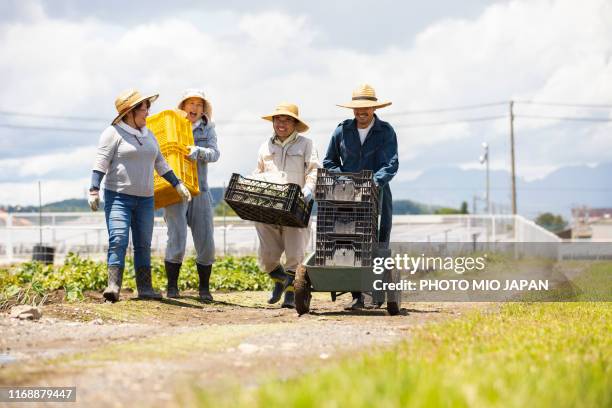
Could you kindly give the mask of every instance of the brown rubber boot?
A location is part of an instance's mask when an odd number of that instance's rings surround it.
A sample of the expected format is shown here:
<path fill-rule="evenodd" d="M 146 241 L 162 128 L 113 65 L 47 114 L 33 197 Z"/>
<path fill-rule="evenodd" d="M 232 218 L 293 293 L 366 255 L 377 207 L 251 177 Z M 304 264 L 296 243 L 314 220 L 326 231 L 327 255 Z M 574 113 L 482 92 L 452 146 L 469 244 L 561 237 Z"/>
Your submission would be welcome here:
<path fill-rule="evenodd" d="M 122 285 L 123 267 L 117 266 L 108 266 L 107 270 L 108 272 L 108 287 L 104 290 L 103 295 L 106 300 L 113 303 L 119 301 L 121 287 Z"/>

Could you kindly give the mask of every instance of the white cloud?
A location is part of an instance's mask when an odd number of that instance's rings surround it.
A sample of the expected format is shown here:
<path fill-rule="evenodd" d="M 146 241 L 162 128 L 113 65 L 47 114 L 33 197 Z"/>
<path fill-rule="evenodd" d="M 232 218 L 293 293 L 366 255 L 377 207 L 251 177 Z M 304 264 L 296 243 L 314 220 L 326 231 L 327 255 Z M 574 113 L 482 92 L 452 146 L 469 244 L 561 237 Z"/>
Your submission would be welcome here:
<path fill-rule="evenodd" d="M 73 175 L 77 172 L 84 174 L 92 168 L 96 150 L 95 146 L 90 146 L 49 154 L 39 154 L 30 156 L 26 159 L 22 158 L 14 159 L 0 159 L 0 173 L 5 175 L 9 174 L 15 178 L 38 177 L 43 177 L 55 173 L 65 173 L 67 178 Z"/>
<path fill-rule="evenodd" d="M 90 177 L 82 177 L 69 180 L 59 179 L 46 179 L 41 182 L 42 201 L 43 205 L 49 203 L 74 198 L 86 198 Z M 0 202 L 4 205 L 32 205 L 38 203 L 38 181 L 23 183 L 0 183 Z"/>
<path fill-rule="evenodd" d="M 223 18 L 236 26 L 207 30 L 207 25 L 214 25 L 215 14 L 202 14 L 201 24 L 172 15 L 129 27 L 91 18 L 78 21 L 57 19 L 46 16 L 36 1 L 27 2 L 23 14 L 31 17 L 0 24 L 0 75 L 4 80 L 0 109 L 75 116 L 114 117 L 113 99 L 121 90 L 134 86 L 144 91 L 158 91 L 161 96 L 153 111 L 173 107 L 183 87 L 202 86 L 213 100 L 222 155 L 220 162 L 211 165 L 211 184 L 221 185 L 233 171 L 246 172 L 253 168 L 256 148 L 270 133 L 270 124 L 258 118 L 284 99 L 297 102 L 305 119 L 328 118 L 311 122 L 311 135 L 323 155 L 332 131 L 339 121 L 350 116 L 350 112 L 334 105 L 350 98 L 351 89 L 362 81 L 374 84 L 381 99 L 392 99 L 393 105 L 379 113 L 398 128 L 401 168 L 410 177 L 425 169 L 412 163 L 423 163 L 435 148 L 438 160 L 427 165 L 456 165 L 470 161 L 484 139 L 492 144 L 492 160 L 507 164 L 508 120 L 432 127 L 401 128 L 402 124 L 426 123 L 472 117 L 507 114 L 507 107 L 402 117 L 384 116 L 391 112 L 470 104 L 514 98 L 547 101 L 608 102 L 612 93 L 612 4 L 606 0 L 591 0 L 578 3 L 572 0 L 517 0 L 493 4 L 474 20 L 445 19 L 432 24 L 418 35 L 410 48 L 388 47 L 382 43 L 376 53 L 317 46 L 313 39 L 319 35 L 318 23 L 307 16 L 273 12 L 235 14 L 233 19 Z M 518 174 L 529 176 L 570 163 L 607 161 L 612 144 L 607 125 L 521 119 L 516 120 Z M 50 158 L 44 158 L 28 170 L 12 170 L 8 159 L 0 160 L 0 168 L 21 176 L 44 177 L 46 169 L 61 170 Z M 588 115 L 590 111 L 517 105 L 517 111 L 525 114 Z M 30 150 L 38 155 L 54 143 L 52 133 Z M 11 118 L 11 123 L 31 124 L 31 120 Z M 88 148 L 95 148 L 95 136 Z M 17 150 L 10 142 L 6 148 Z"/>
<path fill-rule="evenodd" d="M 240 18 L 238 25 L 239 29 L 245 33 L 255 44 L 253 45 L 266 49 L 297 49 L 308 45 L 313 39 L 315 35 L 314 31 L 306 30 L 307 20 L 303 15 L 297 18 L 278 12 L 272 12 L 271 11 L 255 14 L 248 14 Z"/>

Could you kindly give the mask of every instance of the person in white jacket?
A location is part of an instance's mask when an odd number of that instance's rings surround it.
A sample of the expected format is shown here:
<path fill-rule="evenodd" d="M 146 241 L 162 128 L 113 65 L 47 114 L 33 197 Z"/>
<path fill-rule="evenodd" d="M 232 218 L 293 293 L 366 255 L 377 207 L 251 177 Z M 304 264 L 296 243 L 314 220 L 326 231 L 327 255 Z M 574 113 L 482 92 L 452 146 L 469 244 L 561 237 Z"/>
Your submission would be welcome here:
<path fill-rule="evenodd" d="M 317 170 L 320 166 L 317 150 L 312 140 L 300 135 L 309 129 L 308 125 L 299 117 L 299 111 L 296 105 L 289 103 L 280 103 L 270 115 L 263 116 L 263 119 L 271 121 L 273 125 L 273 135 L 261 145 L 258 154 L 258 162 L 254 174 L 263 173 L 281 173 L 285 175 L 285 182 L 298 184 L 302 189 L 306 203 L 312 200 L 316 184 Z M 278 302 L 284 292 L 282 307 L 295 308 L 294 290 L 293 283 L 297 266 L 303 261 L 310 236 L 310 227 L 301 228 L 255 223 L 259 241 L 259 261 L 263 270 L 268 273 L 274 282 L 274 288 L 268 303 L 273 304 Z M 281 255 L 285 254 L 285 266 L 281 265 Z"/>
<path fill-rule="evenodd" d="M 167 298 L 179 298 L 178 281 L 181 266 L 185 254 L 187 235 L 187 227 L 190 227 L 196 252 L 196 265 L 199 277 L 199 297 L 201 302 L 209 302 L 213 300 L 209 287 L 209 282 L 215 257 L 215 252 L 212 197 L 208 185 L 208 163 L 216 162 L 220 155 L 214 123 L 212 119 L 212 106 L 202 90 L 196 89 L 187 89 L 183 94 L 177 108 L 185 112 L 187 119 L 191 122 L 194 139 L 194 145 L 189 147 L 190 151 L 188 158 L 197 163 L 198 179 L 200 194 L 193 197 L 190 202 L 181 202 L 165 207 L 164 216 L 168 229 L 168 236 L 165 258 L 165 266 L 167 277 Z"/>

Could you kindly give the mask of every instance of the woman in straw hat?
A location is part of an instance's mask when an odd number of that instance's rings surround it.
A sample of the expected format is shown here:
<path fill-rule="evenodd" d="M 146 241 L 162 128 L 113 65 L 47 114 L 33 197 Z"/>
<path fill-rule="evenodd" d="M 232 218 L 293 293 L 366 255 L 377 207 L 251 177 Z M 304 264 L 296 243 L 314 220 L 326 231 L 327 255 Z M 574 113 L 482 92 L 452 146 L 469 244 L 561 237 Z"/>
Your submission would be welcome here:
<path fill-rule="evenodd" d="M 323 163 L 324 168 L 340 172 L 357 172 L 363 170 L 371 170 L 374 174 L 374 182 L 382 189 L 381 218 L 378 239 L 379 243 L 389 244 L 392 222 L 392 196 L 389 183 L 397 173 L 399 165 L 396 134 L 392 126 L 388 123 L 380 120 L 374 112 L 378 109 L 391 105 L 391 102 L 380 102 L 377 98 L 374 88 L 367 84 L 363 84 L 353 91 L 351 101 L 336 106 L 352 109 L 354 115 L 354 119 L 348 119 L 339 124 L 333 133 Z M 353 292 L 353 300 L 349 308 L 354 309 L 363 308 L 363 298 L 360 292 Z"/>
<path fill-rule="evenodd" d="M 168 237 L 165 258 L 165 266 L 167 277 L 167 298 L 179 298 L 178 281 L 179 275 L 185 252 L 187 236 L 187 227 L 190 226 L 196 253 L 196 264 L 199 277 L 199 299 L 204 302 L 213 300 L 209 287 L 212 265 L 215 259 L 215 253 L 212 198 L 208 186 L 207 178 L 208 170 L 208 163 L 216 162 L 219 158 L 220 154 L 217 144 L 217 137 L 212 119 L 212 107 L 209 100 L 205 96 L 203 91 L 196 89 L 187 89 L 183 94 L 177 108 L 186 113 L 192 125 L 195 146 L 190 146 L 189 159 L 197 163 L 199 188 L 201 194 L 197 195 L 188 203 L 183 202 L 168 206 L 164 210 L 164 217 L 168 227 Z"/>
<path fill-rule="evenodd" d="M 109 236 L 108 263 L 108 287 L 102 292 L 107 301 L 115 302 L 119 300 L 130 228 L 134 249 L 134 261 L 138 299 L 161 299 L 161 295 L 153 290 L 151 280 L 150 250 L 154 219 L 153 176 L 154 170 L 174 186 L 184 201 L 191 200 L 189 191 L 177 178 L 162 155 L 155 137 L 146 127 L 146 121 L 151 103 L 157 99 L 158 95 L 143 95 L 132 89 L 122 93 L 117 97 L 115 104 L 118 114 L 109 127 L 105 129 L 100 138 L 93 168 L 92 179 L 88 202 L 92 211 L 97 211 L 100 199 L 99 194 L 101 180 L 105 177 L 104 199 L 104 208 Z"/>
<path fill-rule="evenodd" d="M 262 118 L 272 122 L 274 134 L 261 145 L 258 154 L 258 163 L 254 173 L 279 173 L 284 175 L 284 182 L 297 184 L 302 187 L 302 191 L 307 202 L 311 200 L 316 184 L 317 170 L 320 166 L 316 148 L 311 140 L 301 135 L 310 128 L 299 116 L 298 106 L 288 103 L 280 103 L 272 113 Z M 259 252 L 259 259 L 261 267 L 270 275 L 274 282 L 274 288 L 268 303 L 273 304 L 278 302 L 284 292 L 282 307 L 295 308 L 294 289 L 293 285 L 296 268 L 303 260 L 310 236 L 310 228 L 299 228 L 255 223 L 258 236 L 260 241 Z M 286 261 L 285 266 L 281 265 L 281 257 L 284 251 Z"/>

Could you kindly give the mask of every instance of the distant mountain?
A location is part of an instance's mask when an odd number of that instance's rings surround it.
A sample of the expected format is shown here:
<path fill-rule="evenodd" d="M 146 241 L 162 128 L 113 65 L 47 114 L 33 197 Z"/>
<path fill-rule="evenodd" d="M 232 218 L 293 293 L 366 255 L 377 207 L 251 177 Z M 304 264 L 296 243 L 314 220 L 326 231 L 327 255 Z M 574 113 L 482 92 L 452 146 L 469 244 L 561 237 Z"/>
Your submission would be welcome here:
<path fill-rule="evenodd" d="M 612 163 L 605 163 L 594 167 L 584 166 L 567 166 L 560 168 L 541 179 L 529 181 L 517 177 L 517 200 L 519 213 L 529 218 L 534 218 L 542 212 L 551 212 L 569 218 L 572 206 L 585 205 L 593 208 L 612 206 Z M 469 212 L 472 212 L 473 196 L 484 197 L 485 187 L 485 170 L 462 170 L 456 167 L 440 167 L 426 170 L 417 178 L 410 181 L 392 182 L 395 214 L 432 214 L 441 207 L 459 208 L 464 200 L 469 203 Z M 510 213 L 511 203 L 510 174 L 506 171 L 490 171 L 491 199 L 496 212 Z M 89 211 L 86 200 L 71 199 L 44 205 L 42 211 L 53 212 Z M 214 187 L 210 190 L 215 207 L 223 199 L 223 187 Z M 37 206 L 8 206 L 10 212 L 38 212 Z M 477 201 L 478 212 L 483 212 L 484 203 L 481 199 Z"/>
<path fill-rule="evenodd" d="M 583 205 L 594 207 L 608 207 L 612 205 L 612 163 L 606 163 L 594 167 L 584 166 L 568 166 L 560 168 L 541 179 L 529 181 L 517 177 L 517 204 L 519 213 L 532 218 L 543 212 L 551 212 L 570 216 L 572 206 Z M 453 167 L 442 167 L 427 170 L 414 180 L 401 182 L 392 182 L 393 198 L 408 199 L 433 205 L 458 207 L 462 201 L 468 201 L 472 212 L 473 196 L 484 197 L 485 189 L 485 170 L 463 170 Z M 504 212 L 510 212 L 511 204 L 511 184 L 510 173 L 506 171 L 490 171 L 491 201 Z M 479 199 L 477 203 L 480 213 L 484 208 L 484 202 Z"/>
<path fill-rule="evenodd" d="M 440 207 L 431 206 L 415 202 L 411 200 L 393 200 L 393 214 L 399 215 L 410 214 L 433 214 Z"/>
<path fill-rule="evenodd" d="M 89 207 L 86 199 L 69 199 L 61 201 L 46 204 L 42 206 L 42 212 L 76 212 L 89 211 Z M 39 212 L 39 206 L 7 206 L 2 208 L 9 212 Z"/>
<path fill-rule="evenodd" d="M 89 207 L 86 199 L 67 199 L 61 201 L 49 203 L 42 206 L 42 212 L 78 212 L 89 211 Z M 1 209 L 10 212 L 38 212 L 39 210 L 38 206 L 30 205 L 28 206 L 0 206 Z M 223 188 L 219 187 L 214 187 L 210 189 L 213 203 L 216 206 L 219 202 L 223 200 Z M 155 215 L 161 215 L 161 211 L 157 211 Z"/>

